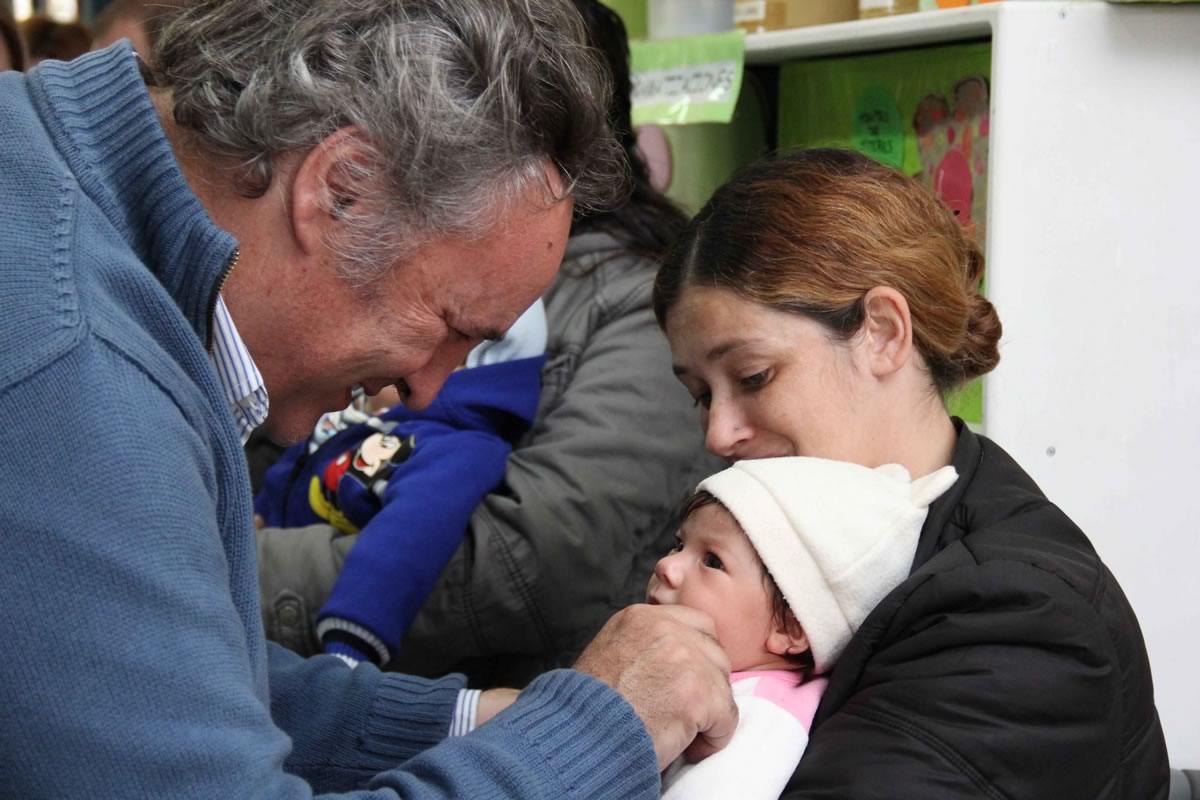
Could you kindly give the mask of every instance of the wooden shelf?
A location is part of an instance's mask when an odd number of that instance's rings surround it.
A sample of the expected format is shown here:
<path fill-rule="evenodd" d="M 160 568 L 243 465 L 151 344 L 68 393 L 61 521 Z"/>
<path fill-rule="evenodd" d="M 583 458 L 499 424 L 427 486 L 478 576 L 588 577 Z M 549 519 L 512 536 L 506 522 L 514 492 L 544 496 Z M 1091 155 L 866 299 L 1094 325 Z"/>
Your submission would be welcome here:
<path fill-rule="evenodd" d="M 936 44 L 991 36 L 998 16 L 1012 4 L 1002 2 L 951 9 L 910 13 L 887 17 L 752 34 L 746 37 L 745 59 L 747 64 L 774 64 L 805 57 L 822 56 Z M 1023 2 L 1022 6 L 1060 5 L 1059 3 Z"/>

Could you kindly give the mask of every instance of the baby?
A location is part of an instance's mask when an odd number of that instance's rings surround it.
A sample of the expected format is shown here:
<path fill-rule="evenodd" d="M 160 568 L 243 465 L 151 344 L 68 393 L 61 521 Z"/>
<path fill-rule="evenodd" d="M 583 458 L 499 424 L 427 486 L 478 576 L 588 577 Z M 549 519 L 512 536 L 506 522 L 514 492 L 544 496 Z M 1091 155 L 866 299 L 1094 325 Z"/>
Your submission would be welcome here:
<path fill-rule="evenodd" d="M 855 631 L 879 601 L 908 576 L 928 507 L 954 483 L 958 474 L 949 466 L 913 482 L 904 467 L 892 464 L 875 469 L 823 459 L 794 457 L 743 461 L 701 482 L 684 508 L 675 548 L 657 564 L 646 591 L 649 604 L 681 604 L 707 612 L 715 622 L 717 638 L 731 661 L 733 691 L 740 715 L 737 731 L 727 748 L 697 764 L 673 763 L 663 775 L 663 797 L 672 800 L 715 798 L 778 799 L 807 745 L 808 733 L 830 670 Z"/>

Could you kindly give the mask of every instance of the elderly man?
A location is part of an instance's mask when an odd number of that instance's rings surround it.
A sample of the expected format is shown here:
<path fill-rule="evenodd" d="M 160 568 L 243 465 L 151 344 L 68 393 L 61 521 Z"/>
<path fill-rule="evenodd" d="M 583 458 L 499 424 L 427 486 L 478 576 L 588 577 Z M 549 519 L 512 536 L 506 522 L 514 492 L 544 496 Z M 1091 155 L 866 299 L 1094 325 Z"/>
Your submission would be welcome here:
<path fill-rule="evenodd" d="M 635 607 L 612 619 L 572 669 L 548 673 L 521 692 L 466 692 L 460 678 L 418 680 L 321 657 L 306 661 L 264 642 L 258 606 L 250 497 L 240 438 L 261 422 L 281 442 L 306 435 L 320 412 L 346 405 L 352 385 L 399 387 L 408 404 L 424 407 L 471 346 L 506 329 L 550 282 L 562 254 L 573 207 L 602 203 L 619 180 L 620 162 L 605 126 L 602 70 L 582 47 L 578 19 L 566 0 L 206 0 L 187 10 L 163 35 L 152 72 L 125 45 L 0 79 L 0 360 L 0 447 L 6 455 L 0 517 L 7 553 L 0 570 L 7 654 L 0 672 L 0 786 L 12 797 L 288 798 L 355 789 L 355 797 L 657 798 L 659 769 L 686 747 L 695 758 L 723 745 L 736 724 L 722 656 L 707 617 L 681 609 Z"/>

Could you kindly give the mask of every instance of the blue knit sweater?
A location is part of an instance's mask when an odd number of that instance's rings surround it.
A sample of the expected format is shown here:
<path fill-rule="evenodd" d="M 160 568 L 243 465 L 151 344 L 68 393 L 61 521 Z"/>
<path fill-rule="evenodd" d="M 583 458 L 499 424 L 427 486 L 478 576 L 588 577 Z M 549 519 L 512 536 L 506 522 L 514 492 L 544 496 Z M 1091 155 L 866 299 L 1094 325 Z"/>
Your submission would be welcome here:
<path fill-rule="evenodd" d="M 6 637 L 0 671 L 0 795 L 24 798 L 302 798 L 317 792 L 359 790 L 358 798 L 656 798 L 658 779 L 651 742 L 627 703 L 599 681 L 566 670 L 537 679 L 508 711 L 470 736 L 444 742 L 461 679 L 423 680 L 346 667 L 330 656 L 304 660 L 265 643 L 260 620 L 249 485 L 237 434 L 205 353 L 212 305 L 235 242 L 212 224 L 179 171 L 126 44 L 65 64 L 48 62 L 27 75 L 0 74 L 0 210 L 0 531 L 6 550 L 0 565 L 0 627 Z"/>

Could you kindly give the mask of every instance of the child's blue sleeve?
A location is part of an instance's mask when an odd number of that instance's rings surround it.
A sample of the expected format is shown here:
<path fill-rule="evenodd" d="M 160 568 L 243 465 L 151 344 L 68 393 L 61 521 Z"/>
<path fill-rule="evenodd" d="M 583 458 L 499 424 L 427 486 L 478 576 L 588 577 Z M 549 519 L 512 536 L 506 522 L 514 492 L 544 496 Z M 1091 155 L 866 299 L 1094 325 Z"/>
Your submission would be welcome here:
<path fill-rule="evenodd" d="M 368 660 L 381 664 L 388 660 L 461 542 L 473 512 L 484 496 L 501 482 L 511 445 L 499 437 L 478 431 L 440 431 L 430 428 L 417 431 L 413 454 L 397 466 L 390 476 L 381 511 L 364 527 L 341 572 L 331 596 L 318 616 L 317 630 L 326 652 L 337 653 L 357 661 Z"/>

